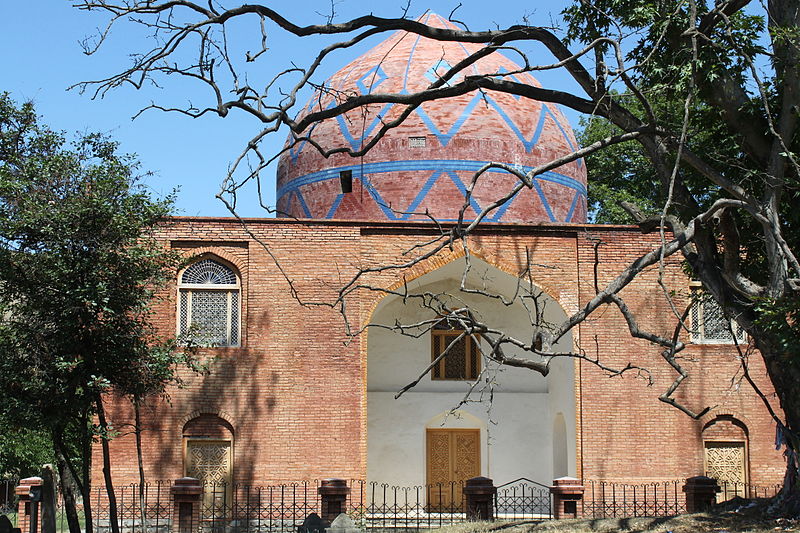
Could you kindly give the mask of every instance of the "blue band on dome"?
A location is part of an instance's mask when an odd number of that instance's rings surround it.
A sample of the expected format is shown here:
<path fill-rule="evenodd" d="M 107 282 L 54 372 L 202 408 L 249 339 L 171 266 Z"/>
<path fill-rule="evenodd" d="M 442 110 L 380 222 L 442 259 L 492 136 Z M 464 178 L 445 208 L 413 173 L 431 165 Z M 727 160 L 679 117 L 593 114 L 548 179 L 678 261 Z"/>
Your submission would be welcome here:
<path fill-rule="evenodd" d="M 410 171 L 426 171 L 434 173 L 427 181 L 412 203 L 405 211 L 414 211 L 422 202 L 439 177 L 444 173 L 452 180 L 463 194 L 465 189 L 462 181 L 459 187 L 460 178 L 454 173 L 459 171 L 475 172 L 490 162 L 484 161 L 456 160 L 406 160 L 366 163 L 330 168 L 299 177 L 280 187 L 276 192 L 279 202 L 284 196 L 295 193 L 300 197 L 300 188 L 312 184 L 332 180 L 338 180 L 341 171 L 348 170 L 353 171 L 353 178 L 360 180 L 366 185 L 366 189 L 390 220 L 406 220 L 412 215 L 394 212 L 374 187 L 369 185 L 369 175 L 391 172 Z M 534 177 L 535 188 L 551 221 L 556 222 L 554 215 L 538 182 L 545 181 L 557 184 L 574 190 L 575 196 L 565 221 L 570 222 L 579 198 L 588 196 L 586 186 L 578 180 L 553 171 L 549 171 Z M 500 221 L 510 202 L 497 210 L 490 221 Z M 480 208 L 473 198 L 470 204 L 477 214 Z M 336 209 L 330 209 L 324 218 L 333 218 Z M 489 173 L 509 173 L 502 169 L 491 169 Z M 521 166 L 517 167 L 526 172 L 532 171 L 533 167 Z"/>

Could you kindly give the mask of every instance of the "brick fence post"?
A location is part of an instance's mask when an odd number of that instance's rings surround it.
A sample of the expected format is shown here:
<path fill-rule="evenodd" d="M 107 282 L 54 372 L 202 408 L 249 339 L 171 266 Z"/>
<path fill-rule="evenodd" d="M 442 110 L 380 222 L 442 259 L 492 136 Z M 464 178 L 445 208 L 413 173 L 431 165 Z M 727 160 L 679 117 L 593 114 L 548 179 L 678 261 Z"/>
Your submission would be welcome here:
<path fill-rule="evenodd" d="M 199 531 L 200 527 L 200 507 L 203 491 L 203 487 L 198 479 L 189 477 L 184 477 L 175 480 L 170 490 L 173 500 L 173 511 L 172 518 L 171 533 L 195 533 Z"/>
<path fill-rule="evenodd" d="M 30 529 L 30 525 L 33 504 L 30 495 L 31 487 L 41 487 L 44 480 L 40 477 L 30 477 L 20 480 L 19 484 L 15 489 L 15 493 L 18 498 L 17 527 L 21 530 L 21 533 L 28 533 Z"/>
<path fill-rule="evenodd" d="M 472 520 L 494 520 L 494 496 L 497 492 L 497 488 L 493 484 L 493 479 L 478 476 L 467 480 L 464 487 L 463 492 L 466 498 L 466 511 L 467 519 Z"/>
<path fill-rule="evenodd" d="M 337 478 L 323 479 L 319 488 L 318 492 L 321 498 L 321 517 L 323 521 L 330 523 L 340 514 L 346 512 L 346 501 L 350 491 L 346 480 Z"/>
<path fill-rule="evenodd" d="M 686 513 L 693 513 L 707 511 L 712 507 L 716 498 L 716 494 L 722 490 L 714 479 L 704 476 L 695 476 L 687 479 L 683 488 L 686 500 Z"/>
<path fill-rule="evenodd" d="M 579 503 L 583 497 L 585 488 L 579 479 L 568 477 L 556 478 L 550 488 L 553 499 L 553 515 L 555 519 L 576 518 L 580 518 Z"/>

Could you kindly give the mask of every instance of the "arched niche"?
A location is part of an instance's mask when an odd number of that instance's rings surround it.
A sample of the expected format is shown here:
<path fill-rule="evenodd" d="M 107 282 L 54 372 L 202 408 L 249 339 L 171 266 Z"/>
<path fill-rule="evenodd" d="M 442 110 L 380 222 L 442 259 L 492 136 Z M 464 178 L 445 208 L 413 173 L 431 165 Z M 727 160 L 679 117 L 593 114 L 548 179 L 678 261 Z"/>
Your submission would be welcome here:
<path fill-rule="evenodd" d="M 718 415 L 703 426 L 702 437 L 704 452 L 704 474 L 713 478 L 723 487 L 723 494 L 728 498 L 734 495 L 746 496 L 746 485 L 749 481 L 749 432 L 745 423 L 732 415 Z"/>
<path fill-rule="evenodd" d="M 457 407 L 463 418 L 449 416 L 444 419 L 454 429 L 474 416 L 473 427 L 486 428 L 482 434 L 481 472 L 501 483 L 524 476 L 547 483 L 553 478 L 553 420 L 556 413 L 563 413 L 565 441 L 574 443 L 575 427 L 574 373 L 572 359 L 553 360 L 547 378 L 527 369 L 505 367 L 483 357 L 478 383 L 464 379 L 438 380 L 422 373 L 432 362 L 432 328 L 407 328 L 404 335 L 392 325 L 435 321 L 438 315 L 414 298 L 388 295 L 376 306 L 370 321 L 367 340 L 368 479 L 390 479 L 399 484 L 424 483 L 426 468 L 425 432 L 430 420 Z M 565 312 L 555 299 L 542 290 L 475 257 L 471 257 L 471 268 L 466 278 L 466 288 L 487 290 L 514 302 L 506 306 L 501 298 L 494 298 L 459 289 L 467 261 L 462 257 L 410 281 L 404 289 L 411 295 L 437 295 L 451 307 L 467 307 L 491 327 L 521 339 L 534 340 L 538 328 L 530 323 L 534 297 L 545 323 L 558 324 L 566 318 Z M 553 351 L 572 351 L 573 341 L 569 333 L 547 349 Z M 484 390 L 483 400 L 488 400 L 490 385 L 492 401 L 461 403 L 467 392 Z M 507 346 L 507 354 L 530 358 L 537 355 Z M 395 400 L 396 392 L 418 378 L 419 383 Z M 574 466 L 574 446 L 567 445 L 567 452 Z M 471 400 L 481 400 L 480 392 L 472 394 Z M 524 303 L 514 296 L 526 294 Z"/>
<path fill-rule="evenodd" d="M 553 423 L 553 478 L 559 478 L 564 477 L 569 475 L 568 449 L 567 440 L 567 428 L 564 414 L 560 412 L 555 415 Z"/>
<path fill-rule="evenodd" d="M 204 485 L 204 505 L 217 505 L 221 502 L 229 502 L 232 491 L 234 471 L 234 430 L 230 423 L 215 414 L 204 413 L 196 416 L 185 423 L 182 431 L 184 466 L 184 475 L 196 478 Z"/>

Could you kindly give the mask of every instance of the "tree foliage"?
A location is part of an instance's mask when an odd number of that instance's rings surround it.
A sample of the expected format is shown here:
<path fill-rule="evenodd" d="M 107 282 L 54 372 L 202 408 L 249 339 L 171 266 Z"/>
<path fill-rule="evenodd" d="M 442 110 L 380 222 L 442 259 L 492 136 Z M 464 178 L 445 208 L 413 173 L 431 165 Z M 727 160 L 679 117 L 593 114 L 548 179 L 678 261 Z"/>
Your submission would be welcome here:
<path fill-rule="evenodd" d="M 175 381 L 176 364 L 193 362 L 191 355 L 176 349 L 175 340 L 158 338 L 150 322 L 153 291 L 174 274 L 179 257 L 154 239 L 153 230 L 170 212 L 173 198 L 153 199 L 141 182 L 135 157 L 118 153 L 118 144 L 99 134 L 85 134 L 72 139 L 41 124 L 31 104 L 16 105 L 7 95 L 0 95 L 0 317 L 0 388 L 7 406 L 7 422 L 47 433 L 61 459 L 82 458 L 70 467 L 88 503 L 89 467 L 92 439 L 113 437 L 114 429 L 103 425 L 101 394 L 111 391 L 137 396 L 162 392 L 165 383 Z M 101 424 L 93 425 L 95 414 L 101 415 Z"/>

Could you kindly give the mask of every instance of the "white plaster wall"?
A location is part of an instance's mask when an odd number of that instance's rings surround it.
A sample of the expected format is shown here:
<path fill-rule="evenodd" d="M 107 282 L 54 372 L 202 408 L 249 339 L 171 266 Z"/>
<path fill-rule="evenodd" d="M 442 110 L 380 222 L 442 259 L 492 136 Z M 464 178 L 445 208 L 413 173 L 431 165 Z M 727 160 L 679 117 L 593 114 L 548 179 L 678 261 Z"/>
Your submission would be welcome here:
<path fill-rule="evenodd" d="M 481 430 L 481 475 L 492 478 L 498 485 L 524 476 L 547 484 L 552 478 L 552 426 L 548 424 L 547 393 L 501 393 L 495 395 L 491 412 L 486 412 L 486 404 L 471 404 L 461 407 L 455 415 L 442 416 L 455 406 L 463 396 L 456 393 L 408 393 L 395 401 L 394 394 L 385 392 L 372 392 L 367 394 L 369 412 L 367 433 L 368 467 L 367 476 L 370 481 L 386 482 L 403 486 L 425 484 L 426 446 L 426 428 L 473 428 Z"/>

